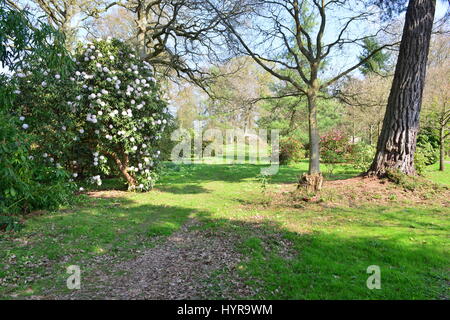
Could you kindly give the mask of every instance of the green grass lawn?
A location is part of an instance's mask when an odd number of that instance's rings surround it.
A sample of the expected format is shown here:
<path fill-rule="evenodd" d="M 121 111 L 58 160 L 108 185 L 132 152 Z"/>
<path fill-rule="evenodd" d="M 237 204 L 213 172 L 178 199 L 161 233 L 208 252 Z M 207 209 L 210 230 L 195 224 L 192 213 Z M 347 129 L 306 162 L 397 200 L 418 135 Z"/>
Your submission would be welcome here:
<path fill-rule="evenodd" d="M 450 163 L 445 164 L 447 167 L 445 172 L 439 171 L 439 163 L 436 163 L 432 165 L 427 167 L 424 175 L 429 179 L 437 183 L 440 183 L 445 185 L 450 186 Z"/>
<path fill-rule="evenodd" d="M 262 166 L 252 165 L 217 165 L 169 165 L 155 191 L 143 194 L 120 192 L 107 199 L 85 198 L 75 207 L 29 218 L 21 232 L 13 235 L 0 234 L 0 297 L 4 299 L 18 298 L 34 295 L 38 296 L 49 290 L 64 290 L 67 265 L 83 264 L 85 273 L 93 272 L 100 264 L 90 263 L 103 255 L 113 256 L 118 262 L 136 257 L 144 250 L 158 245 L 164 238 L 180 228 L 190 217 L 202 221 L 201 228 L 238 236 L 239 240 L 234 249 L 245 255 L 237 269 L 244 282 L 258 289 L 254 296 L 237 298 L 290 299 L 448 299 L 449 267 L 449 209 L 438 205 L 406 205 L 393 203 L 388 206 L 363 204 L 355 207 L 339 207 L 313 206 L 299 209 L 264 205 L 265 198 L 258 175 Z M 279 174 L 271 179 L 269 188 L 277 188 L 279 184 L 295 182 L 299 174 L 306 170 L 307 164 L 303 162 L 297 165 L 281 167 Z M 377 265 L 381 270 L 381 290 L 369 290 L 366 285 L 367 267 Z M 341 179 L 357 175 L 349 166 L 339 166 L 328 179 Z M 432 172 L 429 177 L 439 183 L 449 184 L 448 173 Z M 221 298 L 221 289 L 217 287 L 217 294 L 213 298 Z"/>

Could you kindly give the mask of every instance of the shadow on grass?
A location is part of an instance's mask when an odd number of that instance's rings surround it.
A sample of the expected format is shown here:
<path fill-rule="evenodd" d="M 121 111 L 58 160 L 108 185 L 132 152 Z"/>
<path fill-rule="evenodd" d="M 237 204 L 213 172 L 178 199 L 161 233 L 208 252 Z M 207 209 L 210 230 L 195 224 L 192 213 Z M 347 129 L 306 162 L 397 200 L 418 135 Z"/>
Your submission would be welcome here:
<path fill-rule="evenodd" d="M 197 227 L 208 232 L 211 237 L 232 237 L 244 258 L 237 269 L 245 281 L 260 290 L 255 298 L 292 299 L 414 299 L 444 298 L 449 278 L 447 270 L 448 258 L 444 250 L 444 227 L 435 227 L 445 219 L 436 212 L 437 222 L 420 221 L 423 213 L 419 210 L 388 212 L 383 208 L 369 212 L 359 208 L 346 210 L 334 209 L 326 213 L 302 211 L 303 219 L 297 210 L 290 216 L 275 212 L 254 212 L 255 216 L 237 219 L 233 212 L 218 213 L 215 207 L 200 210 L 181 205 L 147 204 L 149 197 L 130 193 L 128 197 L 98 198 L 92 199 L 82 207 L 30 219 L 20 236 L 28 241 L 29 245 L 19 246 L 14 240 L 0 241 L 0 278 L 6 278 L 17 271 L 26 272 L 19 277 L 26 280 L 27 273 L 48 272 L 48 270 L 27 268 L 25 262 L 37 265 L 44 258 L 50 260 L 55 266 L 52 272 L 62 279 L 59 283 L 64 286 L 66 277 L 65 266 L 105 255 L 124 257 L 131 259 L 144 250 L 150 248 L 180 228 L 190 218 L 198 218 L 204 225 Z M 162 180 L 161 190 L 177 195 L 203 193 L 209 191 L 197 183 L 212 181 L 239 182 L 255 178 L 263 166 L 251 165 L 196 165 L 169 168 Z M 367 268 L 371 265 L 377 265 L 381 267 L 382 290 L 370 290 L 366 288 Z M 282 166 L 278 175 L 272 178 L 272 183 L 296 180 L 303 167 Z M 305 233 L 288 231 L 285 226 L 289 223 L 298 225 L 308 224 L 317 232 Z M 12 268 L 4 269 L 6 262 L 13 253 L 17 262 Z M 0 289 L 0 295 L 17 289 Z M 48 283 L 56 283 L 52 277 Z M 219 297 L 222 289 L 217 287 Z M 30 285 L 24 282 L 23 289 Z"/>
<path fill-rule="evenodd" d="M 373 236 L 355 235 L 321 231 L 306 233 L 289 232 L 274 221 L 256 222 L 222 219 L 211 219 L 204 215 L 202 221 L 204 230 L 224 231 L 228 234 L 239 235 L 238 250 L 248 258 L 240 264 L 239 270 L 246 283 L 258 288 L 259 293 L 251 298 L 269 299 L 448 299 L 447 284 L 449 280 L 449 274 L 447 269 L 448 261 L 444 248 L 432 247 L 406 241 L 411 236 L 407 231 L 389 238 Z M 382 290 L 369 290 L 366 284 L 368 278 L 367 267 L 377 265 L 381 268 Z"/>
<path fill-rule="evenodd" d="M 181 184 L 183 185 L 161 185 L 156 187 L 156 189 L 161 191 L 163 192 L 167 192 L 175 194 L 194 194 L 209 193 L 210 191 L 203 187 L 199 185 L 191 184 L 187 185 Z"/>
<path fill-rule="evenodd" d="M 115 178 L 106 178 L 102 179 L 102 185 L 98 185 L 84 182 L 79 182 L 79 185 L 84 187 L 83 188 L 87 191 L 108 191 L 112 190 L 123 191 L 127 191 L 128 189 L 126 182 L 122 178 L 118 177 L 113 177 Z"/>
<path fill-rule="evenodd" d="M 16 261 L 22 261 L 31 254 L 36 261 L 45 258 L 55 264 L 55 270 L 51 273 L 62 279 L 66 277 L 65 268 L 56 267 L 58 263 L 71 264 L 101 255 L 119 255 L 133 257 L 130 252 L 155 246 L 154 239 L 160 239 L 177 231 L 190 218 L 197 218 L 203 224 L 192 227 L 208 232 L 210 237 L 229 237 L 234 239 L 235 247 L 222 249 L 237 249 L 245 257 L 236 268 L 246 283 L 258 289 L 256 296 L 235 298 L 285 299 L 418 299 L 445 298 L 446 284 L 449 279 L 447 271 L 448 259 L 443 249 L 406 241 L 412 235 L 406 230 L 398 229 L 396 235 L 388 238 L 379 236 L 371 229 L 372 235 L 366 235 L 362 232 L 353 234 L 339 233 L 331 229 L 308 233 L 291 232 L 284 228 L 278 220 L 267 217 L 259 222 L 250 219 L 214 218 L 211 212 L 177 206 L 141 204 L 136 199 L 122 198 L 105 199 L 94 199 L 89 205 L 70 212 L 61 212 L 34 218 L 21 236 L 27 237 L 33 245 L 22 247 L 6 242 L 0 243 L 0 261 L 7 261 L 6 252 L 14 253 Z M 369 276 L 366 271 L 369 265 L 377 265 L 381 267 L 382 290 L 369 290 L 365 283 Z M 210 279 L 218 297 L 226 288 L 214 287 L 214 278 Z M 1 295 L 18 290 L 4 287 L 0 291 Z M 18 270 L 22 267 L 17 263 L 10 271 Z M 218 270 L 223 276 L 227 277 L 227 272 Z M 52 277 L 48 283 L 56 283 Z M 8 271 L 2 271 L 5 278 Z M 417 228 L 426 228 L 425 224 Z M 35 268 L 27 272 L 36 272 Z M 62 288 L 65 282 L 60 280 Z M 31 284 L 25 283 L 24 288 Z"/>

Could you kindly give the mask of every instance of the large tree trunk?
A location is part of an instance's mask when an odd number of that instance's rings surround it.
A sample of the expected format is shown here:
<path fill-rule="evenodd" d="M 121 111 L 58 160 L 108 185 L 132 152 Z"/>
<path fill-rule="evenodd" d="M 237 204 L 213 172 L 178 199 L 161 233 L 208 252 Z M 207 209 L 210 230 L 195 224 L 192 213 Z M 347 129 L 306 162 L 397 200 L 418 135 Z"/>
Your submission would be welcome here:
<path fill-rule="evenodd" d="M 384 176 L 387 170 L 398 170 L 409 175 L 415 175 L 414 159 L 423 91 L 425 82 L 426 69 L 431 35 L 435 11 L 435 0 L 410 0 L 406 14 L 405 23 L 396 69 L 380 136 L 379 136 L 376 155 L 368 173 L 372 175 Z"/>

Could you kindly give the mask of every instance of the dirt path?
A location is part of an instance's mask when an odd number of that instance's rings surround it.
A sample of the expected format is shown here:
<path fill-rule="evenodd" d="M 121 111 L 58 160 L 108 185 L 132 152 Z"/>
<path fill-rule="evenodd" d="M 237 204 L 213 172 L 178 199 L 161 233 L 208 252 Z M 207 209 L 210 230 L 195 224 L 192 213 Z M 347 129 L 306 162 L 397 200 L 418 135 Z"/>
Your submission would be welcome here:
<path fill-rule="evenodd" d="M 225 298 L 244 297 L 252 294 L 252 290 L 244 284 L 242 280 L 238 278 L 236 268 L 242 257 L 233 250 L 236 239 L 232 238 L 228 235 L 192 228 L 199 225 L 198 221 L 191 219 L 178 231 L 169 237 L 162 243 L 154 248 L 145 251 L 135 259 L 115 264 L 115 261 L 108 261 L 109 268 L 98 268 L 95 274 L 82 278 L 80 290 L 74 290 L 70 295 L 50 295 L 45 298 L 58 299 L 196 299 L 220 297 Z M 214 271 L 225 270 L 220 276 L 213 277 Z"/>

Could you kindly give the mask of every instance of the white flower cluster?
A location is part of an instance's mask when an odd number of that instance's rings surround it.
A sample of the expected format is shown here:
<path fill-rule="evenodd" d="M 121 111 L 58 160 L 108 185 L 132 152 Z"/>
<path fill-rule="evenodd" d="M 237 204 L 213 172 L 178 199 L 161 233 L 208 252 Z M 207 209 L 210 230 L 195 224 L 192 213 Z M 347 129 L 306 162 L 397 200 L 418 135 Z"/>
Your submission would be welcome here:
<path fill-rule="evenodd" d="M 98 166 L 100 161 L 100 163 L 106 163 L 107 161 L 106 157 L 102 156 L 104 155 L 99 155 L 99 152 L 95 152 L 93 153 L 94 159 L 93 164 L 94 166 Z"/>
<path fill-rule="evenodd" d="M 160 152 L 152 150 L 153 142 L 160 139 L 167 123 L 164 110 L 158 109 L 158 105 L 153 102 L 155 98 L 159 99 L 159 94 L 153 95 L 155 88 L 152 67 L 146 62 L 141 63 L 133 54 L 126 54 L 119 52 L 120 59 L 115 58 L 114 53 L 104 49 L 100 50 L 101 45 L 96 42 L 84 44 L 84 51 L 78 60 L 74 60 L 79 68 L 71 75 L 65 76 L 47 69 L 40 70 L 47 78 L 40 83 L 43 88 L 50 87 L 54 88 L 53 84 L 70 78 L 72 84 L 66 82 L 62 85 L 68 84 L 77 88 L 67 103 L 72 113 L 83 116 L 84 123 L 66 127 L 61 123 L 69 124 L 68 120 L 61 121 L 59 128 L 69 134 L 74 132 L 67 129 L 77 127 L 76 135 L 72 135 L 73 141 L 84 141 L 78 134 L 89 134 L 95 131 L 97 142 L 104 148 L 125 148 L 124 153 L 129 154 L 130 162 L 135 165 L 129 167 L 130 172 L 145 176 L 149 179 Z M 92 164 L 96 168 L 102 163 L 108 163 L 105 157 L 95 151 Z M 19 70 L 16 74 L 20 78 L 26 77 L 30 71 Z M 94 183 L 101 184 L 100 174 L 90 178 Z M 53 163 L 54 159 L 45 154 L 44 158 Z M 22 129 L 29 129 L 28 124 L 22 122 Z M 77 178 L 80 173 L 73 173 L 73 178 Z M 25 117 L 20 116 L 19 121 L 25 121 Z M 103 165 L 95 170 L 103 170 Z"/>
<path fill-rule="evenodd" d="M 98 186 L 102 185 L 102 181 L 100 175 L 96 175 L 96 176 L 91 177 L 91 181 L 92 183 L 96 183 Z"/>
<path fill-rule="evenodd" d="M 88 122 L 97 123 L 98 121 L 96 115 L 91 115 L 93 114 L 88 113 L 86 117 L 86 119 Z"/>

